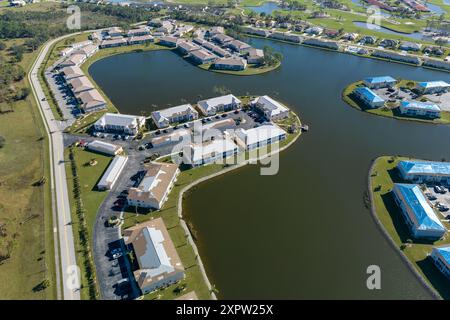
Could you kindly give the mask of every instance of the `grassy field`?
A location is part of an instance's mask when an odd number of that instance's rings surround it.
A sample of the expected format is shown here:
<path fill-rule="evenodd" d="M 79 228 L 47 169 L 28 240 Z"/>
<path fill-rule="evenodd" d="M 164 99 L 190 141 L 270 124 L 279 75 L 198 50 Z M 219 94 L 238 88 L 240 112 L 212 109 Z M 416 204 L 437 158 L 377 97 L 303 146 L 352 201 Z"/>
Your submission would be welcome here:
<path fill-rule="evenodd" d="M 0 136 L 4 137 L 6 141 L 5 146 L 0 149 L 0 223 L 5 236 L 0 239 L 0 250 L 9 254 L 10 258 L 0 263 L 0 299 L 56 299 L 56 293 L 52 219 L 51 212 L 51 198 L 49 178 L 48 142 L 33 95 L 29 95 L 27 99 L 13 104 L 13 112 L 0 114 Z M 24 69 L 28 71 L 37 51 L 32 54 L 26 53 L 20 64 Z M 20 44 L 22 40 L 10 40 L 5 42 L 8 47 L 14 44 Z M 48 182 L 41 186 L 32 186 L 38 181 L 44 177 Z M 28 81 L 25 79 L 17 85 L 29 87 Z M 47 288 L 40 286 L 44 280 L 48 280 L 49 284 Z M 1 54 L 5 59 L 9 59 L 6 49 Z"/>
<path fill-rule="evenodd" d="M 85 216 L 87 228 L 87 242 L 92 243 L 92 233 L 96 215 L 101 204 L 107 195 L 107 192 L 102 192 L 95 190 L 96 184 L 107 168 L 112 158 L 110 157 L 86 151 L 80 148 L 74 148 L 74 158 L 76 163 L 81 189 L 81 197 L 85 211 Z M 81 281 L 82 287 L 80 294 L 81 299 L 88 300 L 90 296 L 85 263 L 86 258 L 82 252 L 83 248 L 80 241 L 80 221 L 76 213 L 76 208 L 73 190 L 74 185 L 68 151 L 65 151 L 67 179 L 72 218 L 74 223 L 73 226 L 75 249 L 77 253 L 77 264 L 81 270 Z M 85 165 L 94 159 L 97 163 L 95 166 Z"/>
<path fill-rule="evenodd" d="M 374 164 L 370 173 L 370 191 L 373 196 L 373 204 L 378 218 L 392 239 L 398 247 L 412 263 L 415 268 L 426 280 L 431 286 L 435 288 L 444 299 L 450 299 L 450 288 L 448 285 L 448 281 L 435 267 L 431 260 L 428 256 L 431 252 L 433 246 L 438 246 L 446 244 L 450 244 L 450 240 L 447 235 L 444 239 L 432 243 L 430 242 L 421 242 L 413 240 L 411 244 L 409 231 L 404 221 L 400 211 L 395 203 L 391 193 L 394 182 L 401 182 L 396 172 L 395 168 L 399 161 L 406 158 L 388 156 L 384 156 L 377 159 Z M 444 226 L 448 229 L 450 226 L 447 222 L 443 222 Z"/>
<path fill-rule="evenodd" d="M 397 119 L 402 120 L 422 122 L 440 124 L 450 124 L 450 113 L 445 111 L 441 111 L 441 118 L 435 119 L 431 119 L 412 117 L 404 116 L 397 112 L 389 108 L 385 107 L 378 108 L 372 109 L 361 107 L 360 103 L 352 96 L 353 91 L 358 87 L 363 85 L 362 81 L 358 81 L 347 86 L 344 90 L 342 94 L 342 99 L 350 106 L 358 110 L 369 113 L 374 115 L 388 117 Z M 397 86 L 406 86 L 406 83 L 411 82 L 415 82 L 407 80 L 400 80 Z"/>

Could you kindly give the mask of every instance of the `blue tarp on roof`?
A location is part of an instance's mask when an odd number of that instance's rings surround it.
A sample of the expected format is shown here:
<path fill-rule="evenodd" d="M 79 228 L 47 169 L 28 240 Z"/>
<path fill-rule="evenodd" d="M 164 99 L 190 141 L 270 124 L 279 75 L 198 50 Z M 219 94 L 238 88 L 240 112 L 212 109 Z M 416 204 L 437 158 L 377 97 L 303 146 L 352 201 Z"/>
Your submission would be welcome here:
<path fill-rule="evenodd" d="M 440 111 L 440 109 L 436 104 L 432 104 L 420 102 L 413 101 L 415 102 L 409 101 L 402 101 L 402 105 L 404 108 L 423 109 L 433 111 Z"/>
<path fill-rule="evenodd" d="M 423 174 L 444 175 L 450 175 L 450 162 L 439 162 L 425 161 L 403 160 L 399 162 L 398 167 L 404 172 L 408 174 Z"/>
<path fill-rule="evenodd" d="M 383 102 L 385 101 L 374 92 L 370 89 L 366 87 L 357 87 L 355 91 L 367 98 L 368 101 L 375 102 Z"/>
<path fill-rule="evenodd" d="M 419 82 L 418 85 L 419 87 L 426 88 L 443 87 L 450 87 L 450 84 L 444 81 L 431 81 L 429 82 Z"/>
<path fill-rule="evenodd" d="M 439 252 L 439 253 L 446 262 L 450 264 L 450 246 L 445 246 L 441 247 L 435 247 L 434 249 Z"/>
<path fill-rule="evenodd" d="M 446 231 L 445 227 L 442 224 L 429 204 L 419 186 L 414 184 L 395 184 L 398 191 L 402 196 L 406 204 L 411 210 L 415 217 L 418 224 L 416 227 L 420 230 L 439 230 Z"/>
<path fill-rule="evenodd" d="M 373 77 L 365 78 L 364 81 L 371 84 L 385 83 L 389 83 L 396 82 L 396 81 L 397 80 L 390 76 L 381 76 L 377 77 Z"/>

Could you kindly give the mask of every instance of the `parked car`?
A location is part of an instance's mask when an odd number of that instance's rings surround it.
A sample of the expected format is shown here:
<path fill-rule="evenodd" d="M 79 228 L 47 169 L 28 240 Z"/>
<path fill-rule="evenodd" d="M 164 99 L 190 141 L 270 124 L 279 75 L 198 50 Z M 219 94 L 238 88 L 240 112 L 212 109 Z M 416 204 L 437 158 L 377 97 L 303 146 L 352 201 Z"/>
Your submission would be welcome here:
<path fill-rule="evenodd" d="M 427 193 L 426 195 L 429 200 L 435 200 L 438 198 L 436 196 L 430 193 Z"/>
<path fill-rule="evenodd" d="M 436 193 L 440 193 L 442 194 L 446 193 L 446 191 L 443 187 L 439 186 L 434 186 L 434 190 Z"/>

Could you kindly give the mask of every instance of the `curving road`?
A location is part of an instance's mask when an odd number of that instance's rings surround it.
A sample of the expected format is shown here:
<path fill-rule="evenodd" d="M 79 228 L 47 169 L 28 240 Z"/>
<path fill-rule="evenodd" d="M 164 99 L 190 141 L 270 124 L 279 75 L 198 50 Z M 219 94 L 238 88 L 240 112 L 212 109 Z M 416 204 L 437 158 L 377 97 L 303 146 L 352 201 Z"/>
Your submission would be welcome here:
<path fill-rule="evenodd" d="M 80 286 L 79 270 L 76 264 L 76 258 L 74 246 L 73 231 L 71 223 L 71 217 L 70 206 L 67 187 L 64 157 L 63 133 L 64 123 L 55 119 L 52 111 L 46 99 L 38 77 L 39 68 L 41 67 L 49 50 L 53 44 L 60 40 L 78 34 L 76 33 L 60 37 L 47 42 L 41 50 L 33 65 L 28 77 L 30 83 L 44 123 L 49 140 L 49 148 L 51 164 L 51 181 L 52 199 L 53 217 L 56 269 L 56 278 L 58 294 L 60 292 L 60 282 L 62 279 L 62 298 L 65 300 L 80 300 L 79 286 Z M 57 296 L 61 299 L 61 293 Z"/>

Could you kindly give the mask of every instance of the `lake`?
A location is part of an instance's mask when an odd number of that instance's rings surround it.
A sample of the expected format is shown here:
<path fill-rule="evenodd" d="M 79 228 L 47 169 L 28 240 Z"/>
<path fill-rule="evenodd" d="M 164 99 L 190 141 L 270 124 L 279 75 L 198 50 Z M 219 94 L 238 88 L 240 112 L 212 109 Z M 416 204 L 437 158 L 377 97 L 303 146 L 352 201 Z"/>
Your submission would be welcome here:
<path fill-rule="evenodd" d="M 374 31 L 383 33 L 396 35 L 418 40 L 420 40 L 423 38 L 423 34 L 419 32 L 411 33 L 402 33 L 391 30 L 382 26 L 377 25 L 375 24 L 358 21 L 354 21 L 353 23 L 355 26 Z"/>
<path fill-rule="evenodd" d="M 253 6 L 245 7 L 257 13 L 273 14 L 272 13 L 276 10 L 278 10 L 283 9 L 275 2 L 266 2 L 259 6 Z"/>
<path fill-rule="evenodd" d="M 262 39 L 250 39 L 251 44 L 260 48 L 269 44 L 285 56 L 281 68 L 269 73 L 251 77 L 224 75 L 200 70 L 169 51 L 142 52 L 112 56 L 95 62 L 88 71 L 121 112 L 139 114 L 143 110 L 148 112 L 165 107 L 215 96 L 218 88 L 227 88 L 237 95 L 252 94 L 267 94 L 291 107 L 310 128 L 292 147 L 281 154 L 279 174 L 272 176 L 260 176 L 258 166 L 252 165 L 201 184 L 192 192 L 184 203 L 185 213 L 194 226 L 198 235 L 197 244 L 209 278 L 219 291 L 218 298 L 233 299 L 426 299 L 432 298 L 405 265 L 380 232 L 364 204 L 363 195 L 366 189 L 368 172 L 372 159 L 382 155 L 402 155 L 435 160 L 450 159 L 450 149 L 437 142 L 450 135 L 450 126 L 424 124 L 378 117 L 358 111 L 346 105 L 341 99 L 341 92 L 350 83 L 369 76 L 382 75 L 419 80 L 450 80 L 450 74 L 294 45 L 284 44 Z M 382 275 L 381 290 L 366 289 L 367 269 L 369 265 L 380 265 Z"/>

